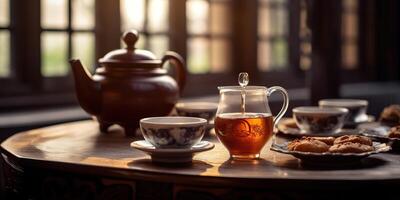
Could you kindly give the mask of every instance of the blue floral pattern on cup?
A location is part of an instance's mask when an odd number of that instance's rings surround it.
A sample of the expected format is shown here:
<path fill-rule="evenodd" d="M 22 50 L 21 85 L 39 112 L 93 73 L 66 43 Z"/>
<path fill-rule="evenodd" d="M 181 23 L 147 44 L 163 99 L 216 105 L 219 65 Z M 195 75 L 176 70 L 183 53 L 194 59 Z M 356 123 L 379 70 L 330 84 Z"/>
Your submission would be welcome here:
<path fill-rule="evenodd" d="M 143 127 L 142 125 L 141 130 L 145 139 L 156 147 L 159 148 L 187 148 L 192 146 L 200 141 L 204 135 L 205 130 L 204 126 L 184 127 L 159 128 L 149 127 Z"/>

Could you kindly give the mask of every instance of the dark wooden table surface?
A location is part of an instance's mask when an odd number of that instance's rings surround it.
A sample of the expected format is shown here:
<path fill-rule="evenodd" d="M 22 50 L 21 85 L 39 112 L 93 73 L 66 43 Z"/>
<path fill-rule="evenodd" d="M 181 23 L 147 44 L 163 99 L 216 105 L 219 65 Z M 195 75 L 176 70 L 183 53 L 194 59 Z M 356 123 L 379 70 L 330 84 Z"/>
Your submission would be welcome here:
<path fill-rule="evenodd" d="M 117 185 L 129 185 L 129 194 L 139 199 L 156 199 L 160 197 L 167 198 L 183 199 L 193 196 L 219 197 L 215 199 L 240 199 L 241 195 L 246 194 L 255 199 L 259 197 L 284 196 L 306 198 L 310 195 L 317 197 L 331 190 L 342 191 L 352 190 L 361 191 L 370 188 L 381 187 L 389 192 L 400 185 L 400 155 L 389 153 L 374 155 L 365 159 L 359 164 L 354 166 L 334 167 L 317 167 L 303 166 L 299 160 L 291 156 L 270 151 L 268 143 L 261 154 L 262 159 L 247 162 L 229 160 L 229 154 L 213 135 L 205 138 L 205 140 L 213 141 L 216 145 L 213 150 L 195 155 L 193 164 L 181 166 L 165 166 L 153 164 L 149 156 L 128 146 L 131 142 L 141 138 L 126 138 L 121 129 L 115 127 L 109 134 L 99 133 L 97 123 L 93 121 L 82 121 L 53 126 L 19 133 L 9 138 L 1 144 L 3 158 L 5 162 L 5 170 L 7 188 L 13 191 L 19 191 L 26 196 L 40 198 L 50 193 L 67 195 L 76 194 L 80 184 L 89 182 L 91 186 L 87 193 L 92 195 L 95 200 L 106 193 L 104 185 L 110 186 L 115 185 L 106 183 L 122 183 Z M 54 188 L 58 184 L 77 184 L 77 186 L 63 193 Z M 117 189 L 111 189 L 111 194 L 122 194 L 126 190 L 122 187 Z M 146 187 L 159 188 L 157 193 L 148 192 Z M 103 186 L 98 190 L 99 184 Z"/>

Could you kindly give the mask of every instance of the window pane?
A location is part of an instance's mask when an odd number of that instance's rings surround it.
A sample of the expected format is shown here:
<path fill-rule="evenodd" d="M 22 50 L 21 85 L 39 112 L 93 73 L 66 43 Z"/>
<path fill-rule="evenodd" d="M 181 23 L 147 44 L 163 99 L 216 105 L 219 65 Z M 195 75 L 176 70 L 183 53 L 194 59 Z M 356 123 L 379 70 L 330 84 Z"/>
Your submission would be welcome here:
<path fill-rule="evenodd" d="M 262 41 L 258 43 L 258 66 L 261 71 L 270 71 L 271 65 L 271 48 L 270 43 L 265 41 Z"/>
<path fill-rule="evenodd" d="M 272 9 L 270 21 L 275 23 L 271 23 L 271 32 L 275 35 L 283 35 L 287 33 L 288 21 L 287 10 L 282 8 L 278 8 L 280 9 Z"/>
<path fill-rule="evenodd" d="M 264 36 L 279 35 L 283 35 L 287 34 L 288 26 L 288 19 L 287 10 L 282 7 L 276 8 L 278 7 L 273 7 L 273 8 L 265 6 L 262 6 L 259 11 L 259 15 L 258 26 L 259 35 Z"/>
<path fill-rule="evenodd" d="M 209 26 L 208 28 L 209 22 L 208 18 L 209 14 L 209 5 L 207 1 L 205 0 L 188 0 L 186 4 L 187 12 L 186 10 L 187 18 L 187 22 L 188 32 L 194 34 L 203 34 L 208 32 Z"/>
<path fill-rule="evenodd" d="M 149 3 L 148 21 L 149 19 L 148 30 L 151 32 L 163 32 L 168 31 L 168 1 L 166 0 L 150 0 Z"/>
<path fill-rule="evenodd" d="M 272 35 L 271 30 L 270 14 L 270 10 L 269 7 L 263 6 L 264 7 L 260 7 L 258 15 L 258 32 L 260 36 L 268 36 Z"/>
<path fill-rule="evenodd" d="M 226 3 L 212 3 L 211 6 L 211 11 L 212 15 L 211 20 L 211 32 L 214 34 L 225 34 L 230 33 L 231 29 L 231 17 L 232 19 L 231 13 L 231 9 L 230 4 Z"/>
<path fill-rule="evenodd" d="M 205 73 L 209 71 L 210 67 L 209 43 L 209 42 L 210 41 L 204 38 L 193 38 L 188 40 L 188 71 L 191 73 Z"/>
<path fill-rule="evenodd" d="M 67 4 L 67 0 L 42 0 L 41 3 L 41 19 L 42 27 L 47 28 L 66 28 L 68 24 L 67 10 L 68 10 Z"/>
<path fill-rule="evenodd" d="M 224 72 L 228 71 L 231 66 L 231 46 L 229 40 L 225 39 L 213 39 L 211 43 L 211 53 L 212 57 L 211 62 L 211 72 L 215 73 Z"/>
<path fill-rule="evenodd" d="M 73 12 L 72 19 L 72 28 L 75 29 L 93 29 L 94 27 L 94 0 L 73 0 L 72 3 L 72 14 Z"/>
<path fill-rule="evenodd" d="M 141 31 L 143 30 L 144 18 L 144 0 L 121 0 L 120 9 L 121 13 L 122 27 L 122 31 L 130 30 L 131 29 L 135 29 Z"/>
<path fill-rule="evenodd" d="M 286 68 L 288 63 L 288 48 L 286 40 L 282 39 L 278 39 L 278 40 L 272 42 L 272 66 L 277 70 Z"/>
<path fill-rule="evenodd" d="M 279 40 L 271 41 L 272 42 L 265 41 L 259 42 L 258 49 L 258 65 L 260 70 L 265 71 L 279 70 L 287 68 L 288 62 L 288 49 L 286 40 L 282 39 L 277 39 Z"/>
<path fill-rule="evenodd" d="M 311 54 L 312 48 L 311 43 L 309 42 L 302 42 L 300 45 L 300 50 L 302 54 L 307 54 L 307 55 Z"/>
<path fill-rule="evenodd" d="M 357 68 L 358 62 L 358 51 L 357 47 L 358 27 L 358 15 L 357 11 L 358 3 L 356 0 L 343 0 L 342 29 L 342 39 L 343 43 L 342 48 L 342 62 L 343 68 L 348 69 L 353 69 Z"/>
<path fill-rule="evenodd" d="M 305 8 L 301 8 L 300 13 L 300 25 L 299 29 L 300 27 L 299 37 L 301 38 L 305 38 L 309 36 L 311 32 L 309 28 L 306 23 L 307 23 L 307 12 Z"/>
<path fill-rule="evenodd" d="M 9 0 L 0 0 L 0 26 L 8 26 L 9 24 Z"/>
<path fill-rule="evenodd" d="M 135 47 L 141 49 L 147 49 L 150 47 L 146 46 L 148 38 L 147 40 L 147 37 L 144 35 L 140 35 L 139 39 L 136 44 Z M 125 44 L 124 47 L 126 47 Z"/>
<path fill-rule="evenodd" d="M 345 43 L 342 47 L 342 62 L 345 69 L 353 69 L 357 68 L 357 64 L 358 58 L 357 60 L 358 54 L 357 47 L 356 43 Z"/>
<path fill-rule="evenodd" d="M 149 41 L 150 43 L 149 42 L 150 47 L 150 51 L 151 51 L 155 54 L 157 58 L 161 58 L 165 53 L 168 49 L 168 37 L 166 36 L 152 36 Z"/>
<path fill-rule="evenodd" d="M 94 65 L 95 63 L 95 58 L 94 54 L 95 52 L 94 39 L 95 39 L 93 34 L 91 33 L 74 33 L 72 36 L 72 57 L 74 58 L 78 58 L 81 60 L 85 67 L 86 67 L 91 71 L 93 72 L 95 67 Z"/>
<path fill-rule="evenodd" d="M 308 56 L 301 56 L 300 59 L 300 66 L 301 70 L 306 71 L 310 69 L 311 67 L 311 58 Z"/>
<path fill-rule="evenodd" d="M 10 75 L 10 35 L 8 31 L 0 31 L 0 77 L 6 77 Z"/>
<path fill-rule="evenodd" d="M 270 3 L 278 3 L 282 4 L 287 2 L 287 0 L 260 0 L 261 2 Z"/>
<path fill-rule="evenodd" d="M 343 7 L 346 9 L 357 9 L 358 5 L 358 0 L 343 0 L 342 3 L 343 3 Z"/>
<path fill-rule="evenodd" d="M 42 35 L 42 42 L 41 46 L 42 52 L 42 66 L 41 71 L 43 76 L 60 76 L 68 74 L 67 55 L 67 34 L 63 32 L 57 32 L 59 33 L 51 32 L 43 32 Z"/>
<path fill-rule="evenodd" d="M 342 19 L 343 20 L 342 27 L 343 36 L 349 38 L 353 38 L 357 37 L 357 17 L 355 13 L 344 13 Z"/>

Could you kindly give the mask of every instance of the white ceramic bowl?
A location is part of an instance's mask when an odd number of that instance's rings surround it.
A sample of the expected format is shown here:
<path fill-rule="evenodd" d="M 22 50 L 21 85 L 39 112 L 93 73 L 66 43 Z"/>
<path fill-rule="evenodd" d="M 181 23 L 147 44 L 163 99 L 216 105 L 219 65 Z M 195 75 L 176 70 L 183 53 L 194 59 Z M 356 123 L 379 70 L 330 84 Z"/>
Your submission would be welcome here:
<path fill-rule="evenodd" d="M 322 107 L 342 107 L 346 108 L 350 111 L 349 112 L 346 118 L 346 122 L 351 123 L 355 123 L 364 122 L 368 120 L 368 115 L 366 114 L 368 105 L 368 101 L 364 100 L 356 99 L 324 99 L 319 101 L 319 106 Z"/>
<path fill-rule="evenodd" d="M 218 103 L 208 102 L 182 102 L 176 104 L 175 108 L 179 116 L 196 117 L 203 118 L 207 120 L 208 121 L 212 120 L 215 116 L 218 107 Z"/>
<path fill-rule="evenodd" d="M 303 132 L 317 134 L 335 133 L 339 131 L 343 127 L 345 118 L 349 110 L 345 108 L 339 108 L 327 107 L 325 108 L 313 106 L 304 106 L 302 107 L 298 107 L 293 109 L 293 117 L 295 120 L 297 125 L 301 130 Z"/>
<path fill-rule="evenodd" d="M 143 136 L 145 140 L 153 145 L 157 148 L 189 148 L 201 141 L 202 137 L 204 136 L 207 120 L 201 118 L 189 117 L 174 117 L 168 116 L 166 117 L 155 117 L 145 118 L 140 120 L 140 128 Z"/>

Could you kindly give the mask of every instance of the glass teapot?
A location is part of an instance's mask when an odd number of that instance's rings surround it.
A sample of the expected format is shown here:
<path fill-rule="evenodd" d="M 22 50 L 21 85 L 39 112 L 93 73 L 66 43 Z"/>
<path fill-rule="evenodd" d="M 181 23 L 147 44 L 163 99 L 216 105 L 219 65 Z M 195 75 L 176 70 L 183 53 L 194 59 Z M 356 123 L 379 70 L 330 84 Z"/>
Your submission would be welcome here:
<path fill-rule="evenodd" d="M 254 159 L 259 158 L 261 149 L 273 135 L 273 129 L 284 114 L 288 107 L 289 100 L 287 91 L 283 88 L 278 86 L 275 86 L 268 88 L 261 86 L 249 86 L 245 87 L 239 86 L 225 86 L 218 88 L 220 92 L 220 98 L 217 112 L 215 120 L 215 130 L 218 138 L 229 151 L 231 158 L 236 159 Z M 271 112 L 268 103 L 268 98 L 274 91 L 279 91 L 283 96 L 283 105 L 279 113 L 274 118 Z"/>

